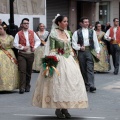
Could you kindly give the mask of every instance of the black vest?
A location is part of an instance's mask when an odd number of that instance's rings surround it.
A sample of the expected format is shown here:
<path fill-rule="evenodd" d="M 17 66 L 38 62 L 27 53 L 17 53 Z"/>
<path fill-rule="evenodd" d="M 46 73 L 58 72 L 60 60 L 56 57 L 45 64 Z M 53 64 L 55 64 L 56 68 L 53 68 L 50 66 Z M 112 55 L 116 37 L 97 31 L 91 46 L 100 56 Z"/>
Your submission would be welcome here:
<path fill-rule="evenodd" d="M 82 46 L 84 45 L 84 41 L 82 31 L 82 29 L 78 29 L 77 31 L 78 39 L 78 45 L 79 43 L 81 47 Z M 89 34 L 89 38 L 90 48 L 93 49 L 94 49 L 94 45 L 93 36 L 93 30 L 89 29 L 88 28 Z"/>

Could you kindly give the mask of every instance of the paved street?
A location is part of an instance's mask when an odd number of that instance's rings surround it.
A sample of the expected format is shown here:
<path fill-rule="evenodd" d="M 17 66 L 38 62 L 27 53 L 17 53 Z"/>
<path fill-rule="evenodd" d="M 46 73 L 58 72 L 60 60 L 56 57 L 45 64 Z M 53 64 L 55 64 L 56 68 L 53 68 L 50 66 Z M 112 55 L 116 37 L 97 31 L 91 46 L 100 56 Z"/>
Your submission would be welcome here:
<path fill-rule="evenodd" d="M 95 74 L 96 84 L 97 89 L 96 93 L 88 93 L 89 103 L 89 108 L 87 109 L 80 109 L 82 110 L 76 109 L 70 110 L 70 112 L 73 118 L 71 119 L 74 120 L 116 120 L 120 120 L 120 72 L 119 75 L 113 75 L 113 70 L 109 71 L 111 72 L 105 73 L 99 73 Z M 31 92 L 29 93 L 22 94 L 18 94 L 18 90 L 14 91 L 15 92 L 4 93 L 0 93 L 0 120 L 44 120 L 55 120 L 57 119 L 54 114 L 55 109 L 42 109 L 35 107 L 34 108 L 31 104 L 32 96 L 34 90 L 35 84 L 38 74 L 39 73 L 33 73 L 32 76 L 32 85 Z"/>

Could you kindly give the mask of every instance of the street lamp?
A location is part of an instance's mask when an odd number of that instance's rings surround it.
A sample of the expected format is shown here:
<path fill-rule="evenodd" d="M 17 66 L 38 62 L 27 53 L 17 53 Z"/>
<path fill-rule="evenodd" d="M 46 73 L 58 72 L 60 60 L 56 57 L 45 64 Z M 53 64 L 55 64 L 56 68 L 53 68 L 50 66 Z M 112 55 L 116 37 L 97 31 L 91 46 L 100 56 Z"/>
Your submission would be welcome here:
<path fill-rule="evenodd" d="M 17 27 L 14 23 L 14 7 L 13 3 L 14 5 L 14 0 L 9 0 L 10 10 L 10 16 L 8 30 L 8 34 L 12 35 L 14 38 L 15 36 L 18 31 L 18 25 Z M 13 48 L 13 50 L 15 54 L 15 55 L 17 59 L 18 54 L 18 50 L 15 48 Z"/>
<path fill-rule="evenodd" d="M 10 35 L 12 35 L 14 37 L 18 31 L 18 25 L 17 27 L 14 23 L 14 0 L 9 0 L 10 10 L 10 16 L 8 30 Z"/>
<path fill-rule="evenodd" d="M 10 29 L 14 29 L 14 5 L 13 7 L 14 0 L 9 0 L 10 6 L 10 17 L 9 21 Z"/>

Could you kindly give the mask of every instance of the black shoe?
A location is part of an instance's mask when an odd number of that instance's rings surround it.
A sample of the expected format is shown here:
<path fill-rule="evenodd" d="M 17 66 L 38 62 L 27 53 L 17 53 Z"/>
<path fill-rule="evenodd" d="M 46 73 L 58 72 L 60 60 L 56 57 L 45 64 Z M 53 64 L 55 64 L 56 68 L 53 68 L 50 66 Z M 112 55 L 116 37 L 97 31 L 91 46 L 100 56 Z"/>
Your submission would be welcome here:
<path fill-rule="evenodd" d="M 26 92 L 30 92 L 30 88 L 26 88 L 25 91 Z"/>
<path fill-rule="evenodd" d="M 96 87 L 90 87 L 90 92 L 95 92 L 96 91 Z"/>
<path fill-rule="evenodd" d="M 29 84 L 27 84 L 25 88 L 25 92 L 30 92 L 31 85 Z"/>
<path fill-rule="evenodd" d="M 87 93 L 90 89 L 89 87 L 86 87 L 86 88 Z"/>
<path fill-rule="evenodd" d="M 19 94 L 22 94 L 26 91 L 24 89 L 20 89 L 19 92 Z"/>
<path fill-rule="evenodd" d="M 32 69 L 32 73 L 39 73 L 41 71 L 33 70 Z"/>
<path fill-rule="evenodd" d="M 37 71 L 33 70 L 32 69 L 32 73 L 35 73 Z"/>
<path fill-rule="evenodd" d="M 57 117 L 58 118 L 62 119 L 65 118 L 64 113 L 63 115 L 61 111 L 60 110 L 60 109 L 56 109 L 55 113 Z"/>
<path fill-rule="evenodd" d="M 118 72 L 114 72 L 114 75 L 118 75 Z"/>
<path fill-rule="evenodd" d="M 36 73 L 40 73 L 41 72 L 36 70 Z"/>
<path fill-rule="evenodd" d="M 61 110 L 62 114 L 64 114 L 66 118 L 71 118 L 71 115 L 69 114 L 67 109 L 63 109 Z"/>

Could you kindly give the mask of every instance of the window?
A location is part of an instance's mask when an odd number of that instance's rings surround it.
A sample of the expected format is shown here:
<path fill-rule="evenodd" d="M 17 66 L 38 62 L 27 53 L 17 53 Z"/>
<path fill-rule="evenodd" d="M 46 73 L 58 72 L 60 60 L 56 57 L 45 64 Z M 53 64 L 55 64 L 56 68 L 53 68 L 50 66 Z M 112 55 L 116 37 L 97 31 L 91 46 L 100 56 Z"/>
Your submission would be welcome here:
<path fill-rule="evenodd" d="M 101 2 L 99 5 L 99 22 L 100 20 L 101 24 L 106 24 L 109 20 L 110 22 L 110 3 L 108 2 Z"/>

